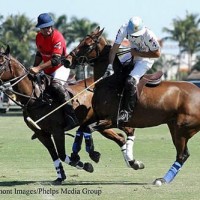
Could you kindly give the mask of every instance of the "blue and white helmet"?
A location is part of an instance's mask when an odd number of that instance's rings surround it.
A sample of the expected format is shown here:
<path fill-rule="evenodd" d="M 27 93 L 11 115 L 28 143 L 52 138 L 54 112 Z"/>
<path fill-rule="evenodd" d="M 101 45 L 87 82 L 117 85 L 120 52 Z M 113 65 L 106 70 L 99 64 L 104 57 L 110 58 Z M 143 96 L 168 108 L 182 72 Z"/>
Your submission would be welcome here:
<path fill-rule="evenodd" d="M 134 36 L 138 36 L 142 35 L 145 31 L 145 29 L 142 19 L 139 17 L 135 16 L 131 18 L 128 23 L 127 29 L 127 33 L 130 35 Z"/>

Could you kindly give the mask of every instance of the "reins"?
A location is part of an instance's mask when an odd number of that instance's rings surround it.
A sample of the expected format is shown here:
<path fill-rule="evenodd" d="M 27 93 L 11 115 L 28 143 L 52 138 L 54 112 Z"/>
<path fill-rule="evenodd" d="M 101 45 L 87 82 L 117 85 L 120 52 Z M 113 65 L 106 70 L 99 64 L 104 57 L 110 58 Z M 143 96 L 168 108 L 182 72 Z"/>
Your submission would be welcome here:
<path fill-rule="evenodd" d="M 120 50 L 122 49 L 123 51 L 120 51 L 117 53 L 117 56 L 119 56 L 123 55 L 127 53 L 130 53 L 131 51 L 132 50 L 128 48 L 120 48 Z M 127 49 L 127 50 L 123 50 L 125 49 Z"/>
<path fill-rule="evenodd" d="M 16 104 L 21 107 L 23 108 L 26 107 L 31 99 L 34 99 L 35 101 L 36 98 L 32 96 L 33 94 L 33 92 L 32 92 L 31 96 L 20 93 L 15 91 L 16 90 L 10 89 L 10 87 L 12 88 L 27 76 L 28 76 L 29 73 L 25 73 L 25 74 L 18 77 L 16 77 L 8 81 L 4 82 L 3 82 L 0 78 L 1 84 L 0 90 L 11 100 Z M 7 92 L 8 91 L 9 91 L 14 94 L 19 96 L 24 97 L 29 99 L 26 105 L 24 105 L 20 103 L 13 98 L 8 95 Z M 9 85 L 9 87 L 5 86 L 7 87 L 3 87 L 9 83 L 10 83 L 13 82 L 15 83 Z"/>
<path fill-rule="evenodd" d="M 6 61 L 0 64 L 2 68 L 1 67 L 0 74 L 0 79 L 1 87 L 0 89 L 9 99 L 22 108 L 26 107 L 31 100 L 32 99 L 36 100 L 35 99 L 37 98 L 33 97 L 34 90 L 33 90 L 31 95 L 26 95 L 18 92 L 13 89 L 14 86 L 16 85 L 31 73 L 20 63 L 19 62 L 19 66 L 24 70 L 24 74 L 21 75 L 13 78 L 8 81 L 4 82 L 1 78 L 6 71 L 8 67 L 9 69 L 11 74 L 13 75 L 13 73 L 10 62 L 11 62 L 11 58 L 5 54 L 3 53 L 1 53 L 1 56 L 3 56 L 5 60 Z M 13 98 L 8 95 L 7 92 L 8 91 L 9 91 L 14 94 L 23 97 L 28 98 L 26 105 L 23 104 L 18 102 Z M 9 83 L 10 83 L 9 87 L 5 86 Z M 11 87 L 12 89 L 9 88 Z M 9 62 L 6 62 L 7 61 Z"/>

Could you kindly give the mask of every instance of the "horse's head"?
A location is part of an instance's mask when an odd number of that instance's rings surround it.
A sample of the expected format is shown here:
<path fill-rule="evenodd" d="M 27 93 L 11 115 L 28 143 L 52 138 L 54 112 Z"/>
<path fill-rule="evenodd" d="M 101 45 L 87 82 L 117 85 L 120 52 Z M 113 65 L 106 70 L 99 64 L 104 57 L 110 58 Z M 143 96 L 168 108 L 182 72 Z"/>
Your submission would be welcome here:
<path fill-rule="evenodd" d="M 24 75 L 26 70 L 24 66 L 18 61 L 11 56 L 10 53 L 10 49 L 9 44 L 4 52 L 4 50 L 2 47 L 0 50 L 0 77 L 1 81 L 8 81 L 16 77 L 18 77 Z"/>
<path fill-rule="evenodd" d="M 105 39 L 105 38 L 102 37 L 102 32 L 103 34 L 104 29 L 100 30 L 100 27 L 97 27 L 92 33 L 88 35 L 83 39 L 81 41 L 77 47 L 72 51 L 71 50 L 70 55 L 72 58 L 72 66 L 74 66 L 77 64 L 82 64 L 85 62 L 89 62 L 90 64 L 90 61 L 96 59 L 101 53 L 107 43 Z"/>
<path fill-rule="evenodd" d="M 0 76 L 1 80 L 5 80 L 10 79 L 12 74 L 12 70 L 10 66 L 11 59 L 10 56 L 10 49 L 9 44 L 4 52 L 4 50 L 2 47 L 0 50 Z"/>
<path fill-rule="evenodd" d="M 28 73 L 27 69 L 16 59 L 10 55 L 10 48 L 8 45 L 5 51 L 1 48 L 0 51 L 0 82 L 2 85 L 8 83 L 6 82 L 11 82 L 12 87 L 16 89 L 14 90 L 25 95 L 31 96 L 32 92 L 32 82 L 27 78 Z M 27 101 L 27 98 L 25 98 L 25 101 Z"/>

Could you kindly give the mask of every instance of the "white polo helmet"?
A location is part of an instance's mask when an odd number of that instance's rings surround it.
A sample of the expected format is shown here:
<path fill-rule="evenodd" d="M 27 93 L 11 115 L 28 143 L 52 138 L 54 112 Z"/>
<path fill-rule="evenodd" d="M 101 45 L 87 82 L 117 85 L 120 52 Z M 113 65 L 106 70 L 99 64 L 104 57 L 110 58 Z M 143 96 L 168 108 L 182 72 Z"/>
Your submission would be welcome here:
<path fill-rule="evenodd" d="M 135 16 L 131 18 L 128 23 L 127 29 L 127 33 L 130 35 L 134 36 L 138 36 L 142 35 L 145 31 L 145 29 L 142 19 L 139 17 Z"/>

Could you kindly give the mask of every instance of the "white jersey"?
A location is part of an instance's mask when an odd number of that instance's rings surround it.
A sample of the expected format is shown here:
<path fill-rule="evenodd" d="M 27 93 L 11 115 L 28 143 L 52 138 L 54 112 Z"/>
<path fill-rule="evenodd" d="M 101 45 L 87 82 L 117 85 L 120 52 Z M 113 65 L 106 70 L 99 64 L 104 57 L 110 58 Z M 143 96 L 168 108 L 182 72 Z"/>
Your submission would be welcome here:
<path fill-rule="evenodd" d="M 160 47 L 158 40 L 154 33 L 152 31 L 145 27 L 145 31 L 143 35 L 139 36 L 132 36 L 127 33 L 127 27 L 128 23 L 124 23 L 120 28 L 116 36 L 115 43 L 117 44 L 121 44 L 125 37 L 126 38 L 129 40 L 131 47 L 141 52 L 145 52 L 158 50 Z M 145 58 L 136 56 L 135 55 L 134 60 L 145 60 L 153 63 L 153 59 L 151 58 Z"/>

